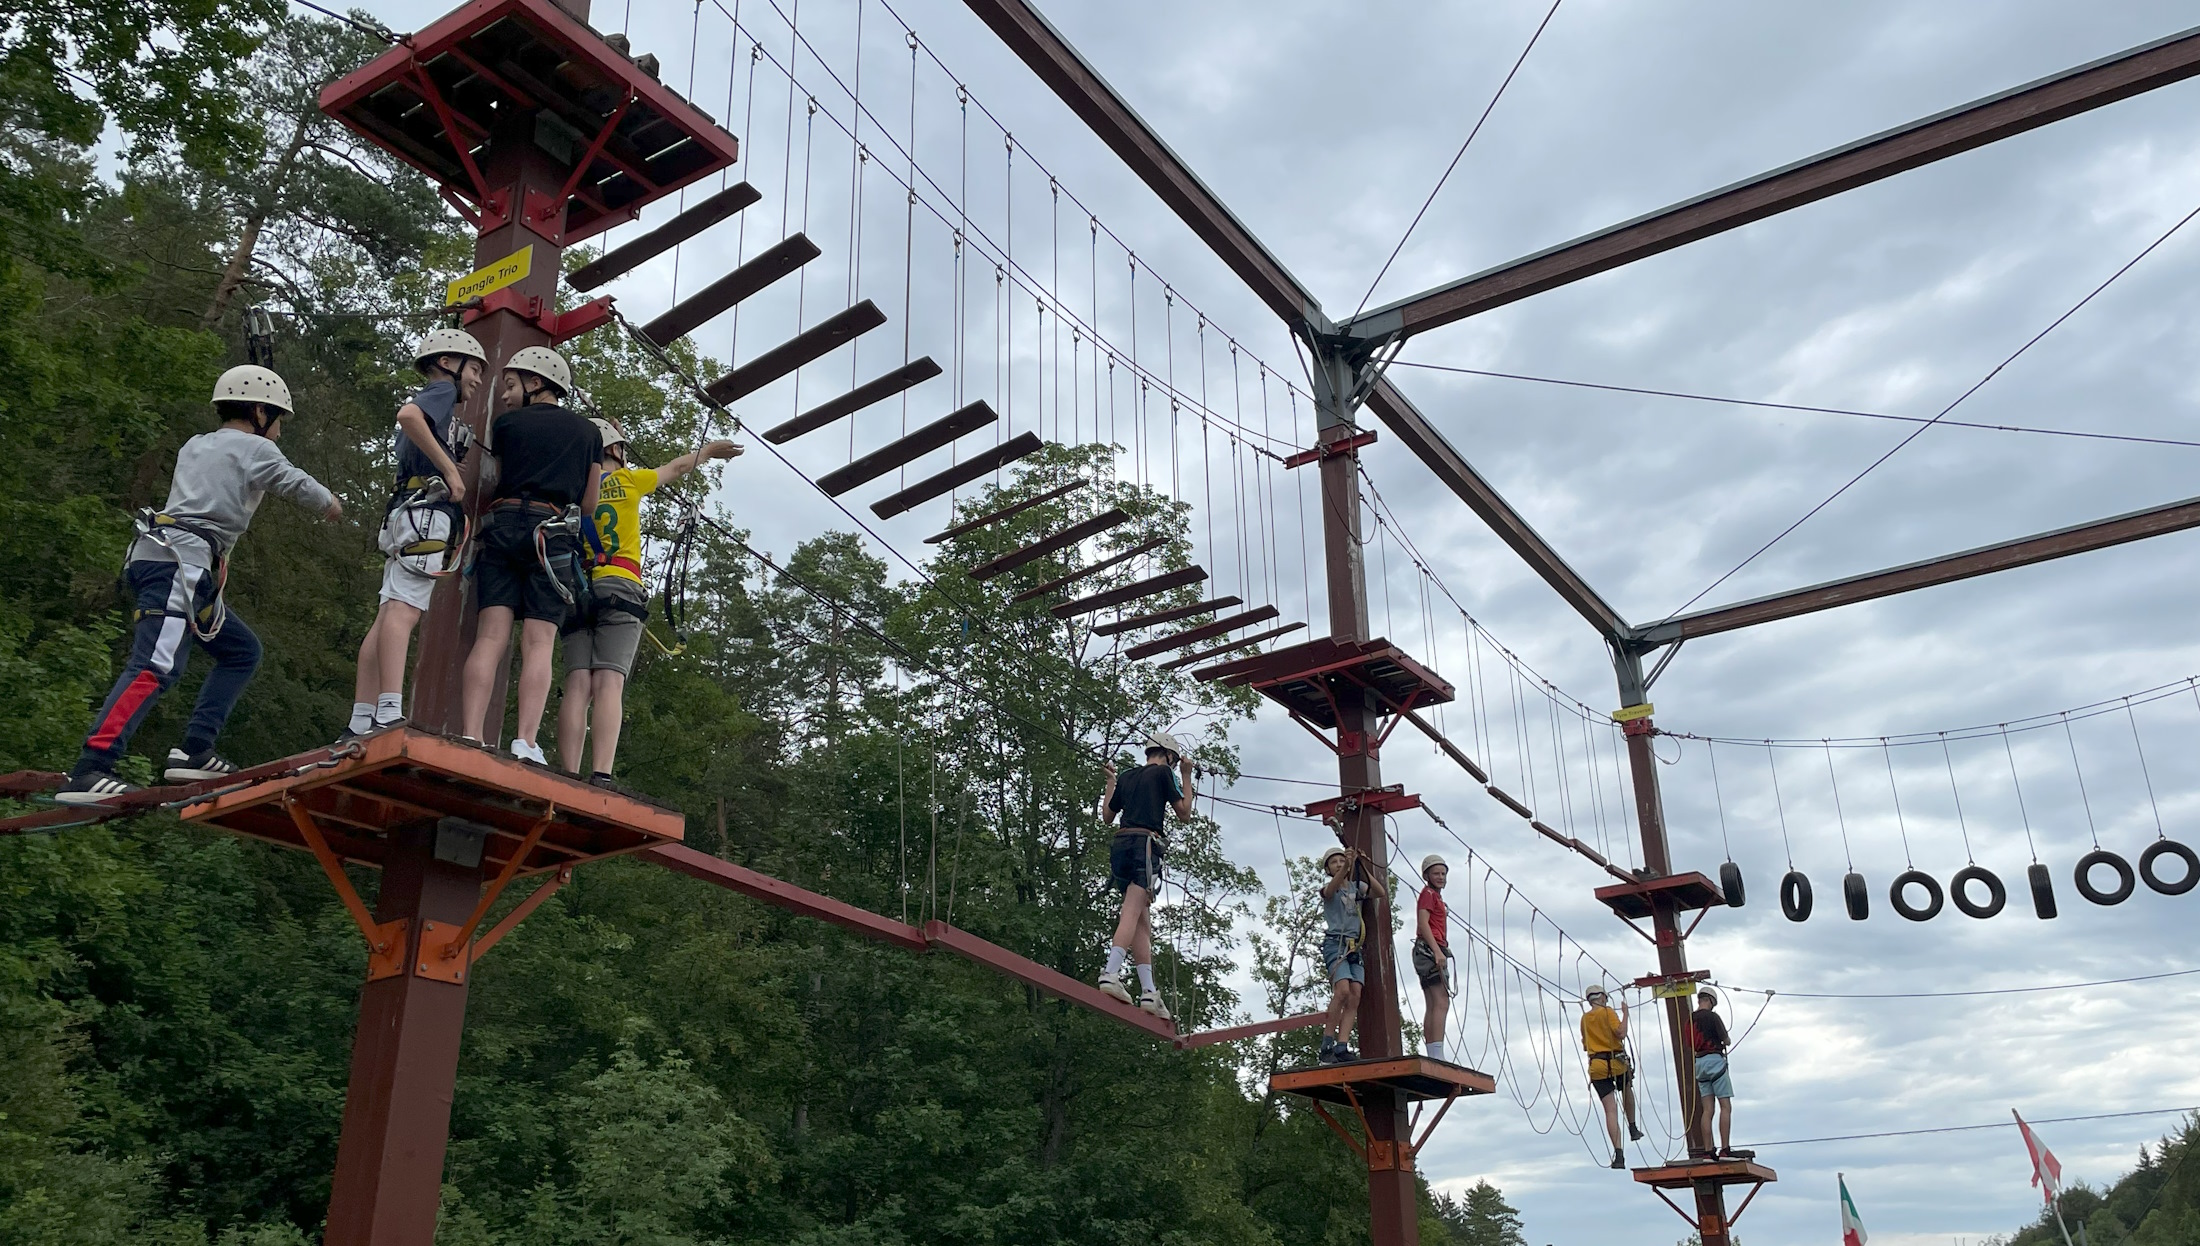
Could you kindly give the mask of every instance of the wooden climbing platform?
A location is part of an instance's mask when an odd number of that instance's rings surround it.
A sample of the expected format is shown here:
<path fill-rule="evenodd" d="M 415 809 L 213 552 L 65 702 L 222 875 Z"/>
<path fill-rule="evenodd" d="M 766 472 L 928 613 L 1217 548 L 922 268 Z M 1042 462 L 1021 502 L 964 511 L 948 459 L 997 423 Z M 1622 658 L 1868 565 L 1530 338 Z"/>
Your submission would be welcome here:
<path fill-rule="evenodd" d="M 181 818 L 284 846 L 313 850 L 312 835 L 318 834 L 337 858 L 379 868 L 396 829 L 453 818 L 479 831 L 481 860 L 500 865 L 525 848 L 517 873 L 549 871 L 587 860 L 681 841 L 685 822 L 680 812 L 625 793 L 602 788 L 469 744 L 405 727 L 364 736 L 346 750 L 316 750 L 329 763 L 282 777 L 222 789 L 180 810 Z"/>
<path fill-rule="evenodd" d="M 1385 710 L 1392 713 L 1452 701 L 1455 688 L 1383 638 L 1359 642 L 1321 638 L 1202 671 L 1200 679 L 1252 687 L 1304 721 L 1327 729 L 1337 725 L 1336 694 L 1356 688 L 1372 692 Z"/>
<path fill-rule="evenodd" d="M 1487 1073 L 1421 1056 L 1355 1061 L 1277 1073 L 1271 1077 L 1271 1090 L 1349 1106 L 1366 1087 L 1382 1087 L 1397 1092 L 1409 1101 L 1444 1100 L 1462 1096 L 1495 1093 L 1494 1079 Z"/>
<path fill-rule="evenodd" d="M 1595 897 L 1624 919 L 1638 919 L 1652 917 L 1659 901 L 1666 901 L 1675 911 L 1689 911 L 1725 906 L 1727 901 L 1716 884 L 1701 872 L 1689 872 L 1596 888 Z"/>
<path fill-rule="evenodd" d="M 1769 1183 L 1778 1179 L 1775 1171 L 1753 1160 L 1733 1159 L 1696 1161 L 1632 1169 L 1635 1182 L 1661 1189 L 1694 1188 L 1697 1184 L 1706 1182 L 1721 1185 Z"/>

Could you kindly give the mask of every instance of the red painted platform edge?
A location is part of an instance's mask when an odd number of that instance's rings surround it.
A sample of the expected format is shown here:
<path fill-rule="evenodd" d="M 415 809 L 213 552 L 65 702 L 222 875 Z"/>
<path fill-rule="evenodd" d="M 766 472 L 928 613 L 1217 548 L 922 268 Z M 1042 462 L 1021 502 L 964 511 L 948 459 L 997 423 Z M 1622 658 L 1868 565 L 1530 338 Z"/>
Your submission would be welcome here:
<path fill-rule="evenodd" d="M 1777 1181 L 1776 1171 L 1752 1160 L 1717 1160 L 1692 1162 L 1632 1169 L 1633 1179 L 1639 1183 L 1665 1188 L 1682 1188 L 1691 1186 L 1700 1181 L 1709 1181 L 1722 1184 L 1759 1183 Z"/>

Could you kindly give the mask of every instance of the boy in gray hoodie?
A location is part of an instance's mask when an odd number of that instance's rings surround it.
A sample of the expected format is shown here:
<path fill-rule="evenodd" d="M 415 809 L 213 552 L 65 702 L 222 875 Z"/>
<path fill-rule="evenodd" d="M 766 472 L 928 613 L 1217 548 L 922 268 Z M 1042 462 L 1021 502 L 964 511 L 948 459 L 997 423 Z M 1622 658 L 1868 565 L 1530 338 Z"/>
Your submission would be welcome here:
<path fill-rule="evenodd" d="M 205 648 L 215 664 L 203 685 L 181 746 L 169 751 L 164 778 L 174 783 L 223 778 L 238 768 L 214 752 L 215 740 L 260 662 L 261 644 L 245 623 L 227 611 L 221 594 L 229 555 L 267 492 L 274 492 L 333 521 L 341 517 L 341 504 L 327 488 L 288 461 L 275 444 L 292 405 L 286 383 L 270 369 L 246 365 L 228 369 L 217 382 L 212 398 L 222 426 L 188 440 L 179 452 L 167 503 L 161 510 L 140 512 L 138 537 L 130 549 L 124 575 L 134 598 L 134 640 L 130 656 L 94 721 L 74 770 L 55 798 L 65 804 L 98 804 L 138 789 L 112 772 L 150 709 L 181 675 L 188 655 L 187 638 Z"/>

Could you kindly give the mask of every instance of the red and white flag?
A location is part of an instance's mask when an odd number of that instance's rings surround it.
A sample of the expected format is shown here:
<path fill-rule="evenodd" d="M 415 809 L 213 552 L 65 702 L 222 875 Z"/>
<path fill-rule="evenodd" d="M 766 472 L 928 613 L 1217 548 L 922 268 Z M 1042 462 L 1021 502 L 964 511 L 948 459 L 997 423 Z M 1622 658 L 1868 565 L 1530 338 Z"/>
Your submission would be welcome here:
<path fill-rule="evenodd" d="M 2013 1108 L 2012 1113 L 2020 1130 L 2034 1168 L 2032 1184 L 2042 1187 L 2043 1196 L 2050 1205 L 2059 1194 L 2061 1167 L 2055 1156 L 2037 1137 Z"/>
<path fill-rule="evenodd" d="M 1868 1237 L 1852 1198 L 1846 1187 L 1844 1174 L 1837 1174 L 1843 1234 L 1843 1246 L 1866 1246 Z"/>

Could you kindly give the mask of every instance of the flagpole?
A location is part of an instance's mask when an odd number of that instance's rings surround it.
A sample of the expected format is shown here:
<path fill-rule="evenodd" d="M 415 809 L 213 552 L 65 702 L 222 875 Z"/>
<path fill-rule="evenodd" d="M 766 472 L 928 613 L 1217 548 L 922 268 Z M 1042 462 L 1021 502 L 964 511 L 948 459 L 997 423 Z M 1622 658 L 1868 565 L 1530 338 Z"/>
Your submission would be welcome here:
<path fill-rule="evenodd" d="M 2063 1220 L 2058 1198 L 2050 1199 L 2049 1204 L 2054 1213 L 2059 1228 L 2066 1246 L 2072 1246 L 2069 1230 Z"/>

